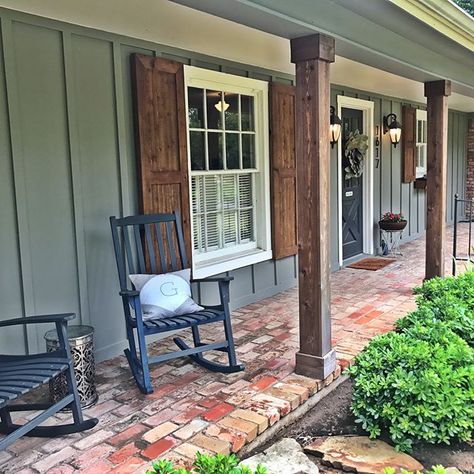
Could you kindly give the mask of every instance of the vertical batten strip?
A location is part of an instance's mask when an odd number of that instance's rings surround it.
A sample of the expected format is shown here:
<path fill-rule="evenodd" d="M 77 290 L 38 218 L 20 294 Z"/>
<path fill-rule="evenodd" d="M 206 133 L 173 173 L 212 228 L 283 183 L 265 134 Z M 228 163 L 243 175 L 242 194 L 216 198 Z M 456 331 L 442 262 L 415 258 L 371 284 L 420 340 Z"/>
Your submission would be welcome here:
<path fill-rule="evenodd" d="M 80 314 L 80 320 L 82 324 L 91 324 L 88 290 L 86 258 L 86 248 L 84 230 L 85 228 L 81 176 L 80 153 L 76 114 L 73 112 L 76 110 L 74 70 L 72 62 L 72 56 L 71 33 L 64 30 L 62 32 L 62 46 L 67 119 L 67 128 L 69 148 L 69 156 L 71 177 L 74 227 L 76 259 L 78 274 L 77 282 L 78 286 Z"/>
<path fill-rule="evenodd" d="M 125 140 L 126 134 L 126 128 L 123 98 L 125 94 L 123 83 L 122 70 L 121 45 L 119 41 L 113 41 L 113 66 L 114 88 L 115 115 L 116 123 L 116 131 L 120 181 L 121 210 L 122 216 L 130 215 L 133 213 L 131 203 L 131 189 L 129 179 L 127 157 Z"/>
<path fill-rule="evenodd" d="M 24 316 L 36 314 L 35 307 L 29 235 L 29 230 L 27 212 L 27 199 L 24 169 L 24 158 L 21 143 L 21 133 L 20 129 L 18 95 L 15 67 L 14 48 L 12 20 L 3 15 L 1 32 L 4 55 L 5 83 L 6 89 L 13 170 L 14 188 L 16 204 L 16 212 L 18 231 L 18 241 L 20 260 L 23 307 Z M 39 338 L 37 326 L 29 325 L 26 330 L 25 344 L 28 353 L 39 351 Z"/>
<path fill-rule="evenodd" d="M 4 91 L 6 102 L 5 106 L 6 108 L 6 120 L 8 124 L 8 129 L 6 133 L 9 138 L 9 142 L 7 145 L 10 152 L 10 156 L 11 174 L 10 178 L 13 183 L 14 181 L 13 152 L 12 137 L 11 116 L 9 112 L 8 90 L 5 77 L 3 77 L 2 80 L 4 84 Z M 19 228 L 16 201 L 14 202 L 15 228 L 16 239 L 15 242 L 18 258 L 19 278 L 19 284 L 22 280 L 22 275 L 20 249 L 19 234 Z M 6 50 L 3 33 L 6 21 L 7 22 L 11 21 L 4 17 L 0 19 L 0 34 L 2 51 L 1 56 L 3 60 L 3 64 L 4 76 L 6 73 L 6 59 L 5 61 Z M 20 284 L 21 287 L 20 292 L 20 304 L 22 313 L 21 317 L 25 317 L 25 307 L 23 285 Z M 23 326 L 21 329 L 25 351 L 28 351 L 28 338 L 27 327 Z M 14 198 L 16 200 L 16 185 L 12 186 L 15 195 Z M 20 317 L 19 313 L 16 317 Z"/>

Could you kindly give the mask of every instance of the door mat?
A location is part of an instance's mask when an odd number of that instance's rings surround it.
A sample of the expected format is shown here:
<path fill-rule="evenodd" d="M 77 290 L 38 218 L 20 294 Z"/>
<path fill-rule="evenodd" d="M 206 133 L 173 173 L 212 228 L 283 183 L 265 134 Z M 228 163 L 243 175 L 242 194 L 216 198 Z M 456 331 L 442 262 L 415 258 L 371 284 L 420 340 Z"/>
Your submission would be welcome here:
<path fill-rule="evenodd" d="M 369 257 L 371 258 L 366 258 L 354 263 L 347 266 L 347 268 L 375 271 L 376 271 L 385 267 L 393 263 L 396 259 L 391 258 L 373 257 Z"/>

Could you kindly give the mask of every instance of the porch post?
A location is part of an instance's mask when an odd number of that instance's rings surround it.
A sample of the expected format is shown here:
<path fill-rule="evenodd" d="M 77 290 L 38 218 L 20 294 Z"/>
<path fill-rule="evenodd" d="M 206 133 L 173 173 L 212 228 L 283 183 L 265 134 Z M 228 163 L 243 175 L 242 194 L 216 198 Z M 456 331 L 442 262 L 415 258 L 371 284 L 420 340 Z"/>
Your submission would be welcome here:
<path fill-rule="evenodd" d="M 447 173 L 447 145 L 448 111 L 447 97 L 451 94 L 451 82 L 446 80 L 425 82 L 425 97 L 427 97 L 427 186 L 426 190 L 427 198 L 427 217 L 425 278 L 430 279 L 437 276 L 444 276 L 444 255 L 445 233 L 446 199 Z"/>
<path fill-rule="evenodd" d="M 321 34 L 316 34 L 291 40 L 291 61 L 296 64 L 296 136 L 298 238 L 300 351 L 296 354 L 296 373 L 324 380 L 336 367 L 335 352 L 331 345 L 330 278 L 330 215 L 329 192 L 330 181 L 329 124 L 330 95 L 329 72 L 330 64 L 335 58 L 334 38 Z"/>

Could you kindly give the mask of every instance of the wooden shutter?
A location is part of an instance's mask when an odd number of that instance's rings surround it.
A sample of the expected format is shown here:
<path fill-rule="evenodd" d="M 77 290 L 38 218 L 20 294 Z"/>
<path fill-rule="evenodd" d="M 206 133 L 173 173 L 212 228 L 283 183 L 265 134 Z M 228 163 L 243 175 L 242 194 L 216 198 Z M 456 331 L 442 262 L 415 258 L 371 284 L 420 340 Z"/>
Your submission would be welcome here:
<path fill-rule="evenodd" d="M 183 64 L 162 58 L 155 58 L 151 56 L 135 54 L 132 57 L 132 74 L 134 82 L 134 98 L 136 129 L 136 141 L 138 162 L 140 211 L 145 214 L 170 212 L 179 209 L 182 217 L 183 230 L 188 261 L 191 256 L 191 244 L 188 165 L 187 160 L 186 118 Z"/>
<path fill-rule="evenodd" d="M 402 106 L 402 136 L 401 140 L 402 152 L 402 181 L 405 183 L 413 182 L 416 178 L 416 109 L 409 106 Z"/>
<path fill-rule="evenodd" d="M 297 206 L 295 140 L 295 94 L 296 90 L 294 86 L 272 83 L 270 89 L 270 138 L 271 160 L 272 208 L 272 214 L 273 256 L 277 259 L 297 254 Z"/>

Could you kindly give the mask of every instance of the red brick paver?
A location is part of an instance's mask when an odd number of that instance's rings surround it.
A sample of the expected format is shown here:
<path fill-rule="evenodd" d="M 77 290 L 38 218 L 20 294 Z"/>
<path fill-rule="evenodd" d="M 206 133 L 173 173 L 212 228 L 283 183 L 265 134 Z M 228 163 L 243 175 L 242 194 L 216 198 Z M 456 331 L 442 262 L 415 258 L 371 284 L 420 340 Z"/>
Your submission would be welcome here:
<path fill-rule="evenodd" d="M 161 456 L 172 459 L 184 466 L 189 466 L 196 451 L 207 452 L 235 452 L 338 377 L 342 371 L 340 367 L 325 380 L 314 380 L 294 374 L 294 356 L 298 348 L 298 294 L 295 288 L 232 312 L 238 358 L 246 364 L 246 371 L 229 375 L 212 373 L 184 359 L 154 366 L 151 371 L 155 392 L 150 396 L 142 395 L 135 386 L 124 356 L 97 364 L 98 389 L 101 403 L 85 411 L 85 416 L 99 416 L 100 423 L 94 430 L 53 440 L 23 437 L 0 455 L 0 470 L 1 474 L 26 473 L 144 473 L 154 458 Z M 421 283 L 424 271 L 424 238 L 402 246 L 404 255 L 394 263 L 376 272 L 345 268 L 332 275 L 332 335 L 340 366 L 347 367 L 373 336 L 393 329 L 393 322 L 414 308 L 413 286 Z M 150 346 L 150 352 L 175 349 L 171 337 Z M 205 328 L 202 335 L 211 341 L 222 334 L 213 328 Z M 447 269 L 450 269 L 450 247 L 446 247 Z M 69 414 L 56 414 L 56 421 L 65 421 Z M 226 359 L 222 353 L 211 353 L 214 360 Z M 465 228 L 460 234 L 463 240 L 466 234 Z"/>

